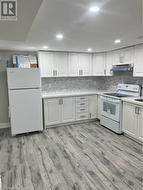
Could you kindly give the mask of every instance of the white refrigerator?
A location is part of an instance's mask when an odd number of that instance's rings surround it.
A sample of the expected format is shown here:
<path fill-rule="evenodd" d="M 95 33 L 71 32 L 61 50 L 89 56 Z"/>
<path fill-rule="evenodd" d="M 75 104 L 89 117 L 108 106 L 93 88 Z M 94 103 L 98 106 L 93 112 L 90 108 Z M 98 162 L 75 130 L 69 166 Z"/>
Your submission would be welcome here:
<path fill-rule="evenodd" d="M 9 98 L 9 109 L 12 135 L 16 135 L 19 134 L 32 132 L 37 131 L 42 131 L 43 129 L 42 112 L 42 108 L 41 87 L 40 72 L 39 68 L 32 68 L 28 69 L 24 68 L 20 69 L 21 68 L 8 68 L 7 71 L 8 90 Z"/>

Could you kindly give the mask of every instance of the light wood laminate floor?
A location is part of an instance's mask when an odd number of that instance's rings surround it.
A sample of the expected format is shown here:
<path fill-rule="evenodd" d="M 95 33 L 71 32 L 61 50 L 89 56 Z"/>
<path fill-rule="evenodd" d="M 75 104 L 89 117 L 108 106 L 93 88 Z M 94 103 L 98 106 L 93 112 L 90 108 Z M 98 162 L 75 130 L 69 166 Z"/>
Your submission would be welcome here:
<path fill-rule="evenodd" d="M 93 122 L 89 123 L 79 124 L 45 130 L 43 133 L 37 133 L 19 136 L 17 137 L 11 137 L 9 130 L 0 131 L 0 170 L 2 190 L 143 190 L 143 155 L 142 146 L 126 137 L 117 135 Z"/>

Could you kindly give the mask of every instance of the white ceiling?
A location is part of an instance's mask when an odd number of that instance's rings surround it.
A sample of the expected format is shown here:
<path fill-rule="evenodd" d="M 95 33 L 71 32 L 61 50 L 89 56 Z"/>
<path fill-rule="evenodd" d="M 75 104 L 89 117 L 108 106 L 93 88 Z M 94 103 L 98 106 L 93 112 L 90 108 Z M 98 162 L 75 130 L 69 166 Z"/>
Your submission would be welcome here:
<path fill-rule="evenodd" d="M 12 22 L 0 21 L 0 49 L 16 49 L 37 50 L 42 49 L 43 45 L 49 46 L 49 50 L 80 51 L 86 51 L 90 47 L 95 52 L 105 51 L 136 44 L 141 42 L 141 36 L 143 36 L 143 26 L 142 22 L 143 18 L 142 12 L 143 0 L 44 0 L 40 8 L 41 0 L 24 0 L 20 0 L 21 8 L 24 7 L 24 1 L 27 5 L 29 7 L 26 12 L 21 15 L 17 22 Z M 89 11 L 89 7 L 95 5 L 101 7 L 101 11 L 97 14 L 91 14 Z M 61 41 L 56 40 L 55 35 L 59 32 L 64 34 L 64 39 Z M 114 40 L 119 38 L 123 43 L 114 45 Z M 23 12 L 27 9 L 22 8 Z M 35 6 L 35 9 L 32 7 Z M 37 11 L 39 7 L 39 11 Z"/>

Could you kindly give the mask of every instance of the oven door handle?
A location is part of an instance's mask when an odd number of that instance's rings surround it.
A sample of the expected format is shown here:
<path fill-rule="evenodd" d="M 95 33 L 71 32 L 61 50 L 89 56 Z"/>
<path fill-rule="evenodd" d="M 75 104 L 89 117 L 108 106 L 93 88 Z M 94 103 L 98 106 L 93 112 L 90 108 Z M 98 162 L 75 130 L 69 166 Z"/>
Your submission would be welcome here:
<path fill-rule="evenodd" d="M 120 104 L 121 102 L 121 100 L 115 99 L 114 100 L 111 98 L 101 97 L 101 100 L 104 101 L 112 103 Z"/>

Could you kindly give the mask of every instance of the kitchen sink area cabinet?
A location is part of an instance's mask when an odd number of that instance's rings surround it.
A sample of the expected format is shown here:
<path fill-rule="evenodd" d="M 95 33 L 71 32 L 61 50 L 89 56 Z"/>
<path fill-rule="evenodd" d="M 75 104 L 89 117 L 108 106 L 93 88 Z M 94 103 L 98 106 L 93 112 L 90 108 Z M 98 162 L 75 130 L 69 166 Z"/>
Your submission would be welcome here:
<path fill-rule="evenodd" d="M 143 142 L 143 108 L 137 105 L 131 103 L 125 102 L 123 104 L 123 132 L 128 135 L 139 141 Z"/>

